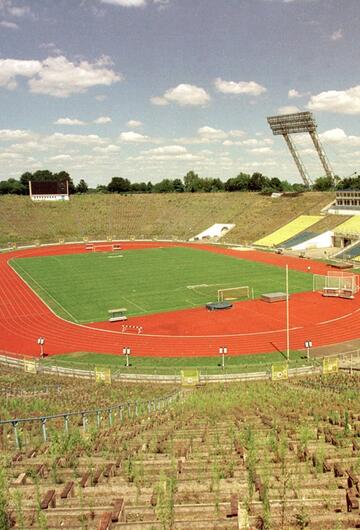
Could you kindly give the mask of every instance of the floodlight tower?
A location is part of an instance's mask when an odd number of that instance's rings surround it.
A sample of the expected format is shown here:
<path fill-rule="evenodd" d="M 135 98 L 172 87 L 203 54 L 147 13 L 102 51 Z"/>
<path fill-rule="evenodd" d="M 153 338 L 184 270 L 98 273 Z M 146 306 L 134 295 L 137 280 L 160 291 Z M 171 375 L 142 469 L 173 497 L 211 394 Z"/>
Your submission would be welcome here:
<path fill-rule="evenodd" d="M 326 176 L 330 178 L 333 182 L 335 181 L 334 174 L 324 150 L 321 144 L 317 131 L 317 126 L 312 112 L 300 112 L 298 113 L 290 114 L 268 117 L 267 120 L 271 128 L 274 135 L 282 135 L 286 142 L 305 185 L 309 187 L 312 183 L 310 178 L 295 146 L 291 138 L 291 134 L 308 132 L 311 138 L 325 172 Z"/>

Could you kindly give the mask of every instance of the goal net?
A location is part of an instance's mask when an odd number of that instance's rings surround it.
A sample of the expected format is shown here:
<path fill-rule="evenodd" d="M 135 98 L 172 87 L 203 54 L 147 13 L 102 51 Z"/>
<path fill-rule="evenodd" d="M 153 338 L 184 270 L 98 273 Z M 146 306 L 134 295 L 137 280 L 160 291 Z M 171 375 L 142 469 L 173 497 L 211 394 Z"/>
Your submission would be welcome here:
<path fill-rule="evenodd" d="M 353 295 L 358 292 L 358 276 L 352 273 L 340 271 L 330 271 L 325 275 L 313 275 L 313 292 L 325 292 L 331 290 L 340 292 L 347 291 Z"/>
<path fill-rule="evenodd" d="M 218 289 L 217 293 L 218 297 L 218 301 L 234 301 L 250 297 L 250 290 L 249 286 L 240 286 L 238 287 L 234 287 L 228 288 Z"/>

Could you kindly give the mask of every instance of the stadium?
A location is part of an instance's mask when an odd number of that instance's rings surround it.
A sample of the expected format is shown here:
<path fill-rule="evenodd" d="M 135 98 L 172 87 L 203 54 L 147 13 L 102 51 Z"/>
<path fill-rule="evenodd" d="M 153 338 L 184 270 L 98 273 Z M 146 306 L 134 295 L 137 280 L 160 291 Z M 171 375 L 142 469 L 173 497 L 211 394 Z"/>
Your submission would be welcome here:
<path fill-rule="evenodd" d="M 281 528 L 333 528 L 334 516 L 339 528 L 357 528 L 357 451 L 358 328 L 359 308 L 357 256 L 349 256 L 348 247 L 357 248 L 353 240 L 346 247 L 334 246 L 346 234 L 356 234 L 357 217 L 322 212 L 338 201 L 334 194 L 308 192 L 299 196 L 266 197 L 255 194 L 224 194 L 223 201 L 231 212 L 237 203 L 247 204 L 223 224 L 211 212 L 209 199 L 197 194 L 172 202 L 165 197 L 117 196 L 95 198 L 106 207 L 89 209 L 91 197 L 74 197 L 65 204 L 66 214 L 56 219 L 51 203 L 32 208 L 28 198 L 2 198 L 3 213 L 9 206 L 17 216 L 18 241 L 10 241 L 3 220 L 2 233 L 5 241 L 0 257 L 2 303 L 0 345 L 5 406 L 1 423 L 3 449 L 13 463 L 6 476 L 13 499 L 8 504 L 8 525 L 22 528 L 61 528 Z M 263 215 L 247 234 L 248 208 L 257 209 L 260 202 Z M 276 225 L 268 232 L 266 219 L 272 219 L 277 211 Z M 125 202 L 129 213 L 124 220 L 119 214 Z M 209 302 L 227 308 L 209 310 Z M 162 218 L 177 220 L 161 227 Z M 137 232 L 146 224 L 149 234 Z M 150 204 L 144 215 L 144 201 Z"/>
<path fill-rule="evenodd" d="M 359 56 L 359 0 L 226 0 L 0 0 L 0 103 L 2 122 L 0 130 L 0 530 L 354 530 L 360 528 L 360 204 L 359 145 L 360 85 L 353 58 Z"/>

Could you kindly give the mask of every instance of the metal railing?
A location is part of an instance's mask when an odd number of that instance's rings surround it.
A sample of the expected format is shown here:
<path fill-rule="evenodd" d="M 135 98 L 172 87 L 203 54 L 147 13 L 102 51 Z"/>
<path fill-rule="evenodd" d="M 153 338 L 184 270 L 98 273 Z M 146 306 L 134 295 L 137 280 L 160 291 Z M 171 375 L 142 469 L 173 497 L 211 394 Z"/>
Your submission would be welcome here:
<path fill-rule="evenodd" d="M 127 419 L 136 418 L 145 414 L 148 416 L 157 411 L 162 410 L 180 400 L 182 396 L 182 392 L 179 389 L 167 395 L 147 400 L 142 400 L 130 401 L 118 404 L 95 409 L 88 409 L 34 417 L 20 418 L 15 418 L 0 421 L 0 430 L 3 440 L 4 446 L 4 439 L 8 440 L 9 429 L 13 430 L 13 438 L 16 448 L 19 449 L 26 444 L 26 440 L 27 436 L 33 439 L 34 435 L 32 427 L 35 426 L 35 437 L 41 431 L 41 437 L 43 442 L 47 442 L 51 436 L 47 427 L 49 423 L 58 431 L 62 427 L 64 434 L 69 434 L 71 419 L 77 419 L 76 425 L 81 427 L 85 434 L 93 425 L 97 430 L 105 426 L 103 421 L 106 421 L 106 426 L 111 427 L 117 419 L 121 424 Z"/>
<path fill-rule="evenodd" d="M 213 382 L 229 382 L 255 380 L 265 380 L 271 378 L 271 362 L 265 369 L 254 371 L 230 373 L 206 374 L 199 369 L 200 373 L 200 383 Z M 157 374 L 135 373 L 124 373 L 114 370 L 111 374 L 111 380 L 115 382 L 129 382 L 181 384 L 181 376 L 176 374 Z M 96 380 L 96 370 L 77 368 L 70 368 L 56 365 L 38 364 L 37 366 L 37 372 L 47 374 L 70 377 L 75 377 L 93 380 Z M 308 374 L 317 374 L 321 369 L 319 364 L 315 358 L 313 364 L 290 368 L 288 369 L 289 377 L 297 375 Z M 14 368 L 25 369 L 25 364 L 29 360 L 11 357 L 0 351 L 0 363 Z"/>

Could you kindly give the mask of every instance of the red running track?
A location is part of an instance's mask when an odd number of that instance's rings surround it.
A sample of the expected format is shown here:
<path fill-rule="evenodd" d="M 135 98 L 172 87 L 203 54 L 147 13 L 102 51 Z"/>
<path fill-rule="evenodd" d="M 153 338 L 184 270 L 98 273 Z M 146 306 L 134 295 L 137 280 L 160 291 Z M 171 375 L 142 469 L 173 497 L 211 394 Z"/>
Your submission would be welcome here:
<path fill-rule="evenodd" d="M 103 353 L 121 354 L 123 346 L 130 346 L 134 355 L 149 356 L 205 356 L 218 355 L 219 346 L 227 346 L 229 355 L 235 355 L 285 350 L 285 303 L 268 304 L 257 300 L 234 304 L 232 309 L 222 312 L 208 312 L 202 307 L 193 309 L 131 318 L 131 325 L 143 326 L 143 334 L 121 333 L 122 323 L 111 324 L 107 322 L 82 325 L 71 323 L 56 316 L 12 269 L 7 262 L 12 258 L 77 253 L 85 252 L 85 244 L 44 247 L 17 251 L 0 255 L 0 350 L 38 357 L 39 351 L 37 340 L 40 335 L 46 338 L 46 353 L 50 355 L 83 351 Z M 358 330 L 360 322 L 360 295 L 353 300 L 347 300 L 323 298 L 318 293 L 300 293 L 291 297 L 290 310 L 290 346 L 293 350 L 302 348 L 305 340 L 311 339 L 314 346 L 321 346 L 358 338 Z M 240 251 L 205 245 L 180 244 L 156 242 L 123 242 L 121 248 L 126 249 L 172 246 L 193 246 L 198 249 L 231 255 L 241 259 L 264 262 L 283 267 L 288 264 L 291 269 L 325 275 L 329 267 L 322 263 L 258 251 Z M 104 251 L 110 247 L 104 243 Z"/>

